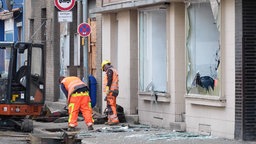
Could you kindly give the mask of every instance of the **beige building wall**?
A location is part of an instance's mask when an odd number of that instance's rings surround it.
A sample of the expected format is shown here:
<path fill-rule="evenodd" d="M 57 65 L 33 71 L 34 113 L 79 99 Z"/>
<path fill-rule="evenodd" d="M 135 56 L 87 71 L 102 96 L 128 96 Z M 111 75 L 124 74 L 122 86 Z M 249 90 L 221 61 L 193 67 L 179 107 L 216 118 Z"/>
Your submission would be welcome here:
<path fill-rule="evenodd" d="M 119 66 L 117 66 L 119 74 L 119 95 L 117 99 L 117 103 L 124 107 L 124 109 L 128 115 L 130 112 L 130 83 L 130 76 L 131 78 L 130 71 L 130 59 L 131 55 L 130 48 L 130 33 L 131 35 L 130 24 L 131 21 L 130 16 L 130 11 L 121 11 L 117 14 L 118 28 L 118 36 L 117 40 L 118 44 L 118 47 L 117 52 L 118 50 L 117 57 L 118 60 L 117 65 Z"/>
<path fill-rule="evenodd" d="M 103 37 L 102 44 L 103 45 L 102 52 L 102 59 L 105 60 L 105 59 L 110 60 L 113 66 L 118 70 L 119 76 L 119 95 L 117 98 L 117 104 L 121 105 L 124 109 L 126 114 L 132 114 L 136 113 L 137 104 L 137 100 L 136 96 L 137 90 L 136 82 L 137 78 L 137 48 L 136 50 L 137 44 L 137 19 L 136 12 L 127 10 L 129 11 L 121 11 L 117 13 L 111 14 L 102 14 L 102 20 L 104 24 L 102 27 L 102 39 Z M 106 106 L 106 102 L 103 101 L 103 110 Z M 103 92 L 103 99 L 105 96 Z"/>
<path fill-rule="evenodd" d="M 138 33 L 137 35 L 138 30 L 137 13 L 138 15 L 137 10 L 131 10 L 130 13 L 130 22 L 131 20 L 130 27 L 131 31 L 130 32 L 130 40 L 129 38 L 130 44 L 130 64 L 130 80 L 129 84 L 130 86 L 130 103 L 129 107 L 130 111 L 130 114 L 134 115 L 138 114 L 138 60 L 139 62 L 138 53 Z"/>
<path fill-rule="evenodd" d="M 136 87 L 133 87 L 136 82 L 138 87 L 139 78 L 134 78 L 134 71 L 139 73 L 138 67 L 132 65 L 139 61 L 137 56 L 133 53 L 139 53 L 134 44 L 133 34 L 138 35 L 138 26 L 133 25 L 137 22 L 137 11 L 125 10 L 118 9 L 116 12 L 102 13 L 102 59 L 110 59 L 119 72 L 120 82 L 120 94 L 117 99 L 117 103 L 123 106 L 126 114 L 132 114 L 136 105 L 136 97 L 138 97 L 138 111 L 140 123 L 145 124 L 173 129 L 179 129 L 202 134 L 229 138 L 234 139 L 235 113 L 235 2 L 232 0 L 221 0 L 221 80 L 218 80 L 222 87 L 220 97 L 210 96 L 186 95 L 186 43 L 186 29 L 185 25 L 186 21 L 185 6 L 184 1 L 171 3 L 168 7 L 167 18 L 167 61 L 167 88 L 168 92 L 165 94 L 160 94 L 157 101 L 155 103 L 151 93 L 140 93 Z M 102 100 L 104 104 L 101 108 L 104 108 L 106 102 Z"/>
<path fill-rule="evenodd" d="M 110 43 L 112 42 L 111 40 L 113 33 L 111 32 L 113 25 L 112 27 L 112 22 L 114 18 L 115 20 L 115 14 L 106 14 L 102 15 L 102 24 L 103 22 L 102 29 L 102 60 L 111 60 L 111 54 L 110 56 L 112 44 Z M 102 89 L 102 113 L 106 107 L 106 101 L 104 101 L 104 97 L 106 96 L 104 92 L 103 91 L 103 86 Z M 105 74 L 103 71 L 102 76 L 102 82 Z"/>
<path fill-rule="evenodd" d="M 220 97 L 207 97 L 203 98 L 195 97 L 186 98 L 186 127 L 187 131 L 192 132 L 196 132 L 205 134 L 209 134 L 214 136 L 224 137 L 234 139 L 235 113 L 235 1 L 231 0 L 226 0 L 221 2 L 222 10 L 221 14 L 221 61 L 221 80 L 222 88 Z"/>
<path fill-rule="evenodd" d="M 119 88 L 120 92 L 118 97 L 117 99 L 117 103 L 124 107 L 125 113 L 130 114 L 134 114 L 136 113 L 137 103 L 137 86 L 132 85 L 132 83 L 136 85 L 137 75 L 137 48 L 136 50 L 137 44 L 137 11 L 128 10 L 126 11 L 122 11 L 117 14 L 118 26 L 118 37 L 117 39 L 118 43 L 118 47 L 117 51 L 118 51 L 117 57 L 118 55 L 118 59 L 119 83 Z"/>
<path fill-rule="evenodd" d="M 174 122 L 184 122 L 185 104 L 184 94 L 185 92 L 185 66 L 184 68 L 185 62 L 185 48 L 184 50 L 185 44 L 185 18 L 184 20 L 185 14 L 185 7 L 184 3 L 173 3 L 170 7 L 170 22 L 169 20 L 170 26 L 170 32 L 169 30 L 170 38 L 170 54 L 169 65 L 171 69 L 169 69 L 170 78 L 168 80 L 170 81 L 171 97 L 171 103 L 173 107 L 175 114 L 175 118 Z"/>
<path fill-rule="evenodd" d="M 114 14 L 106 14 L 102 15 L 102 23 L 104 23 L 104 25 L 102 25 L 102 46 L 103 44 L 102 53 L 102 59 L 105 60 L 111 60 L 111 48 L 114 47 L 114 40 L 112 40 L 112 37 L 115 37 L 115 33 L 113 33 L 114 25 L 115 22 L 114 22 L 116 18 L 116 15 Z M 114 63 L 116 62 L 111 62 Z"/>

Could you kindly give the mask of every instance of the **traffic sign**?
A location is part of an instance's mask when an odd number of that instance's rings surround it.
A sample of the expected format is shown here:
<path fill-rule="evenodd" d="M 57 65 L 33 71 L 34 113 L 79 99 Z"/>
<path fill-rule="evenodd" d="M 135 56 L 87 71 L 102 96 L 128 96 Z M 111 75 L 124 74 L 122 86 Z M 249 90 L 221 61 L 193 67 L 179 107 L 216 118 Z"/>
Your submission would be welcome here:
<path fill-rule="evenodd" d="M 58 22 L 72 22 L 72 11 L 59 11 L 58 14 Z"/>
<path fill-rule="evenodd" d="M 74 6 L 75 4 L 75 0 L 54 0 L 55 6 L 61 11 L 67 11 L 71 10 Z"/>
<path fill-rule="evenodd" d="M 85 37 L 89 36 L 91 32 L 91 28 L 89 24 L 87 23 L 83 23 L 79 24 L 79 25 L 77 29 L 77 32 L 81 35 L 79 36 Z"/>

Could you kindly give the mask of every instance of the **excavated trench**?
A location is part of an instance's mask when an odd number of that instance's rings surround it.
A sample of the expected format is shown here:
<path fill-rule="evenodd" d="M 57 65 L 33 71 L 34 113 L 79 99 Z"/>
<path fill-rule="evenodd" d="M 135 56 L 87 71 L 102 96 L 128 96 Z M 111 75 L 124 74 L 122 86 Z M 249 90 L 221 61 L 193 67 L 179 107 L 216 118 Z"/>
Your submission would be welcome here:
<path fill-rule="evenodd" d="M 76 129 L 78 130 L 73 132 L 69 132 L 68 133 L 67 128 L 49 128 L 47 129 L 41 129 L 43 130 L 39 133 L 35 133 L 30 135 L 30 140 L 31 144 L 42 143 L 50 143 L 67 144 L 81 144 L 82 139 L 77 137 L 77 133 L 78 134 L 80 129 Z"/>

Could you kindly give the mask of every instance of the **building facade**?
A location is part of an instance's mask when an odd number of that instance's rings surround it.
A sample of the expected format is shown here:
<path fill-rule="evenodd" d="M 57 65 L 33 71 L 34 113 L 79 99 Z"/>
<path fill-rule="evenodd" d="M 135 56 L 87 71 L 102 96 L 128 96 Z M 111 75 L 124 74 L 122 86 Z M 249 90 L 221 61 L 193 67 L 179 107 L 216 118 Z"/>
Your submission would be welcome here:
<path fill-rule="evenodd" d="M 23 0 L 9 0 L 3 1 L 5 0 L 0 0 L 0 41 L 20 41 L 24 40 L 24 20 L 23 16 L 24 12 L 23 7 L 24 9 Z M 1 51 L 0 49 L 0 73 L 3 73 L 7 71 L 7 68 L 5 68 L 4 61 L 5 56 L 4 51 Z"/>
<path fill-rule="evenodd" d="M 77 28 L 80 23 L 84 22 L 83 9 L 84 9 L 83 5 L 87 4 L 85 12 L 95 7 L 96 3 L 94 0 L 75 1 L 74 7 L 70 11 L 72 15 L 71 21 L 66 22 L 59 20 L 58 14 L 62 11 L 55 6 L 54 0 L 0 0 L 0 41 L 21 41 L 37 43 L 42 43 L 45 45 L 46 63 L 46 101 L 54 101 L 65 100 L 65 99 L 60 92 L 58 80 L 60 75 L 66 75 L 64 76 L 73 75 L 78 76 L 82 78 L 85 75 L 92 75 L 96 77 L 96 72 L 97 68 L 96 63 L 96 49 L 95 45 L 96 39 L 96 26 L 101 23 L 95 24 L 96 16 L 95 14 L 88 14 L 88 22 L 93 25 L 90 36 L 85 40 L 80 37 Z M 85 54 L 84 46 L 85 41 L 89 41 L 88 46 L 88 60 L 84 60 Z M 85 74 L 84 65 L 88 61 L 88 67 Z M 5 68 L 2 62 L 0 66 L 1 71 Z M 97 76 L 101 78 L 101 70 Z M 1 59 L 4 54 L 0 52 Z"/>
<path fill-rule="evenodd" d="M 24 15 L 25 30 L 26 34 L 25 37 L 25 41 L 38 42 L 45 44 L 46 62 L 46 101 L 65 101 L 66 97 L 65 99 L 60 91 L 58 79 L 60 75 L 69 76 L 77 76 L 82 78 L 85 74 L 84 73 L 84 59 L 85 55 L 83 47 L 84 40 L 80 37 L 77 28 L 79 24 L 83 22 L 83 1 L 76 1 L 74 6 L 70 11 L 72 16 L 71 21 L 64 21 L 61 19 L 59 19 L 59 13 L 64 11 L 60 10 L 55 6 L 55 2 L 52 0 L 25 0 L 25 9 L 26 13 Z M 92 51 L 95 53 L 94 49 L 92 50 L 93 45 L 87 44 L 91 47 L 88 48 L 88 56 L 90 59 L 90 63 L 92 60 L 91 56 Z M 87 6 L 86 10 L 90 9 L 91 7 L 95 7 L 95 2 L 91 0 L 87 2 Z M 95 31 L 92 27 L 93 34 L 90 35 L 90 41 L 95 35 Z M 92 19 L 96 16 L 92 14 L 88 14 L 88 18 Z M 90 70 L 92 69 L 96 70 L 96 68 L 90 65 Z M 89 75 L 89 70 L 85 73 Z M 95 71 L 91 72 L 95 74 Z"/>
<path fill-rule="evenodd" d="M 235 0 L 97 0 L 97 7 L 89 12 L 94 13 L 101 14 L 102 18 L 102 35 L 97 35 L 102 38 L 102 42 L 98 49 L 102 45 L 102 59 L 109 59 L 119 72 L 120 82 L 120 94 L 118 98 L 117 103 L 123 106 L 127 115 L 138 114 L 140 123 L 202 134 L 229 138 L 233 139 L 252 140 L 256 140 L 255 129 L 251 127 L 255 125 L 255 100 L 254 73 L 254 50 L 255 46 L 253 42 L 255 40 L 252 25 L 254 25 L 254 11 L 250 11 L 256 6 L 248 1 Z M 244 52 L 244 45 L 248 48 Z M 248 61 L 252 63 L 247 65 Z"/>
<path fill-rule="evenodd" d="M 12 0 L 7 0 L 5 1 L 1 0 L 0 3 L 1 8 L 0 9 L 0 26 L 1 24 L 0 31 L 1 36 L 0 40 L 3 41 L 13 41 L 22 40 L 24 36 L 23 33 L 23 12 L 24 14 L 23 7 L 23 0 L 16 0 L 10 1 Z"/>
<path fill-rule="evenodd" d="M 82 10 L 83 5 L 82 1 L 76 1 L 76 5 L 72 9 L 73 21 L 68 23 L 58 22 L 58 10 L 54 5 L 54 0 L 0 0 L 0 41 L 14 41 L 18 40 L 44 43 L 46 55 L 46 101 L 58 101 L 61 97 L 58 81 L 59 75 L 74 75 L 84 77 L 85 55 L 90 55 L 88 61 L 92 63 L 88 74 L 93 74 L 97 80 L 97 109 L 102 112 L 105 106 L 104 96 L 102 92 L 102 76 L 101 61 L 107 59 L 118 69 L 120 80 L 120 93 L 116 102 L 123 107 L 126 115 L 138 115 L 140 123 L 171 129 L 234 139 L 249 140 L 256 140 L 256 119 L 255 111 L 256 107 L 255 88 L 255 57 L 256 53 L 255 48 L 255 13 L 256 2 L 249 0 L 95 0 L 88 0 L 88 18 L 94 22 L 94 33 L 88 39 L 88 53 L 85 52 L 83 41 L 77 32 L 77 26 L 83 21 Z M 4 69 L 0 62 L 0 70 Z M 0 58 L 3 55 L 0 50 Z"/>

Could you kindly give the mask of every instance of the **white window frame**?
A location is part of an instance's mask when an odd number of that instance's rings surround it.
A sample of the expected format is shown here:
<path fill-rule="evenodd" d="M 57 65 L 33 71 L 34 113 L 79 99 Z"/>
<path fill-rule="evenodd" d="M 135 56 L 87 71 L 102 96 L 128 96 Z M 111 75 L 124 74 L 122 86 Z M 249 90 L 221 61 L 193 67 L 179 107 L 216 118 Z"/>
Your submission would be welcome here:
<path fill-rule="evenodd" d="M 167 86 L 167 44 L 166 40 L 167 36 L 167 9 L 161 9 L 158 7 L 152 7 L 154 8 L 140 9 L 139 12 L 139 18 L 138 16 L 139 22 L 139 92 L 161 92 L 166 93 L 168 89 Z M 152 14 L 160 14 L 158 15 L 164 14 L 164 22 L 162 16 L 154 17 L 157 20 L 153 21 L 152 19 Z M 157 46 L 162 47 L 162 51 L 158 48 L 154 48 L 157 42 Z M 156 35 L 151 35 L 151 37 L 145 37 L 150 35 L 150 33 Z M 147 32 L 147 34 L 142 34 L 142 32 Z M 160 63 L 159 58 L 163 58 Z M 159 21 L 163 21 L 163 23 L 159 23 Z M 147 27 L 147 29 L 142 29 Z M 156 28 L 153 27 L 156 26 Z"/>
<path fill-rule="evenodd" d="M 221 22 L 222 9 L 220 0 L 217 1 L 213 0 L 208 0 L 206 1 L 210 1 L 213 14 L 220 34 L 219 35 L 219 40 L 220 50 L 219 57 L 221 61 L 220 62 L 218 70 L 218 84 L 217 82 L 218 87 L 220 87 L 219 91 L 217 91 L 215 95 L 201 94 L 194 94 L 188 93 L 185 95 L 187 102 L 196 105 L 201 105 L 217 107 L 225 107 L 226 105 L 226 99 L 224 93 L 224 89 L 222 85 L 223 74 L 221 65 L 223 65 L 224 61 L 222 60 L 224 60 L 222 56 L 221 51 L 223 51 L 221 47 L 222 47 L 221 40 L 222 33 Z M 187 72 L 186 70 L 187 82 L 188 82 L 188 77 L 187 73 L 190 71 L 189 64 L 188 62 L 186 65 Z M 186 25 L 187 29 L 189 27 L 188 16 L 186 13 Z M 187 37 L 186 38 L 188 37 L 188 30 L 186 30 Z M 216 7 L 217 5 L 215 4 L 218 4 L 218 8 Z M 187 52 L 187 46 L 186 48 L 186 54 Z M 187 84 L 187 89 L 188 87 L 188 83 Z M 187 3 L 188 5 L 190 4 L 188 3 Z M 197 1 L 192 1 L 195 2 Z"/>
<path fill-rule="evenodd" d="M 214 79 L 215 83 L 221 77 L 220 72 L 220 68 L 219 66 L 221 49 L 220 48 L 220 36 L 219 21 L 215 15 L 210 1 L 205 2 L 197 3 L 189 3 L 187 10 L 187 41 L 186 45 L 187 61 L 187 94 L 193 94 L 210 95 L 219 96 L 221 91 L 220 83 L 218 81 L 218 86 L 214 84 L 214 92 L 210 87 L 209 91 L 195 84 L 195 77 L 197 72 L 200 72 L 201 77 L 205 76 L 209 76 Z M 202 12 L 198 11 L 205 9 L 208 5 L 209 2 L 209 11 Z M 189 14 L 188 9 L 190 8 L 193 13 Z M 208 14 L 212 14 L 212 19 L 206 19 L 211 18 Z M 199 32 L 199 28 L 201 29 Z M 198 6 L 198 10 L 197 9 Z"/>

